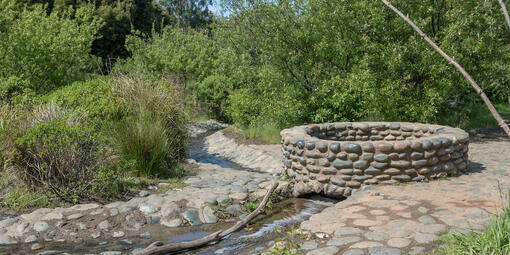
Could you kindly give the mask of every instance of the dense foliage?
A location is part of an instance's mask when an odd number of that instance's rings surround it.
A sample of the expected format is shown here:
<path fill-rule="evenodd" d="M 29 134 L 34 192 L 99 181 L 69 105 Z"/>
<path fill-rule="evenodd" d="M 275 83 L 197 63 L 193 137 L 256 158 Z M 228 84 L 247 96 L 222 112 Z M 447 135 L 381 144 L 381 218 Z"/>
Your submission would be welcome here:
<path fill-rule="evenodd" d="M 17 2 L 16 6 L 21 9 L 28 7 L 28 9 L 39 8 L 41 4 L 46 6 L 47 13 L 59 13 L 66 10 L 71 7 L 76 9 L 82 7 L 88 7 L 93 10 L 92 15 L 96 18 L 102 20 L 103 24 L 99 30 L 98 37 L 93 41 L 92 52 L 95 56 L 102 58 L 106 68 L 111 68 L 111 64 L 116 62 L 120 58 L 125 58 L 129 56 L 129 52 L 125 49 L 125 40 L 127 35 L 138 34 L 150 35 L 153 30 L 159 31 L 163 27 L 170 24 L 181 26 L 201 27 L 211 22 L 212 16 L 208 8 L 212 1 L 205 0 L 195 1 L 189 0 L 185 1 L 165 0 L 153 1 L 155 0 L 22 0 Z"/>
<path fill-rule="evenodd" d="M 0 158 L 3 167 L 0 176 L 2 203 L 30 205 L 19 198 L 26 196 L 38 201 L 48 201 L 56 197 L 72 202 L 95 197 L 114 197 L 122 193 L 122 178 L 175 176 L 182 173 L 176 165 L 184 155 L 186 138 L 185 129 L 188 113 L 203 114 L 235 124 L 249 134 L 254 134 L 278 141 L 278 129 L 300 123 L 335 121 L 380 120 L 435 122 L 462 127 L 482 127 L 485 123 L 474 125 L 470 122 L 487 122 L 487 111 L 480 110 L 481 102 L 462 76 L 448 63 L 439 56 L 403 21 L 378 1 L 329 1 L 325 0 L 273 1 L 224 0 L 223 5 L 229 16 L 213 17 L 208 8 L 212 1 L 96 0 L 0 0 Z M 396 6 L 411 17 L 437 44 L 464 66 L 496 104 L 505 104 L 510 92 L 510 36 L 496 1 L 475 1 L 431 0 L 427 1 L 392 1 Z M 98 77 L 97 70 L 107 64 L 110 74 Z M 15 189 L 9 188 L 12 182 L 19 186 Z M 46 199 L 35 199 L 41 193 Z"/>
<path fill-rule="evenodd" d="M 1 97 L 5 97 L 16 92 L 22 92 L 25 88 L 40 92 L 48 91 L 53 88 L 71 83 L 82 75 L 94 65 L 94 58 L 90 55 L 92 43 L 101 24 L 99 20 L 93 17 L 91 8 L 67 9 L 59 13 L 53 13 L 47 16 L 45 10 L 39 5 L 30 10 L 26 9 L 18 11 L 13 0 L 0 0 L 0 53 L 0 85 Z"/>
<path fill-rule="evenodd" d="M 244 126 L 251 126 L 269 122 L 281 127 L 304 122 L 372 120 L 397 120 L 431 122 L 444 122 L 465 127 L 475 112 L 470 112 L 474 105 L 481 104 L 477 96 L 459 73 L 436 53 L 404 22 L 381 3 L 370 1 L 226 1 L 232 15 L 217 22 L 210 32 L 185 31 L 169 28 L 149 40 L 135 39 L 128 41 L 128 49 L 134 54 L 131 61 L 147 67 L 150 71 L 176 74 L 185 80 L 186 85 L 213 115 Z M 394 3 L 407 14 L 449 54 L 462 64 L 495 102 L 505 102 L 510 92 L 510 52 L 510 37 L 498 5 L 492 1 L 453 1 L 439 0 L 425 3 L 402 1 Z"/>

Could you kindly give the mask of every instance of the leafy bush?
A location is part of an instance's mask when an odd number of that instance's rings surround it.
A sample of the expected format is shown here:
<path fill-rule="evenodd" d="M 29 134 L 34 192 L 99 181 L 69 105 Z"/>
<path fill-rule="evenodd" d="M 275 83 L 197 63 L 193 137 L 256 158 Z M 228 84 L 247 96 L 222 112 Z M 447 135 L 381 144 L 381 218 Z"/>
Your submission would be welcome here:
<path fill-rule="evenodd" d="M 63 87 L 54 90 L 50 93 L 39 97 L 37 103 L 47 104 L 52 103 L 71 112 L 76 116 L 80 116 L 81 120 L 99 131 L 102 129 L 108 129 L 112 122 L 120 120 L 125 114 L 119 100 L 115 98 L 113 91 L 113 83 L 115 83 L 115 78 L 109 77 L 99 77 L 83 82 L 79 81 Z"/>
<path fill-rule="evenodd" d="M 30 88 L 36 91 L 47 91 L 54 87 L 67 84 L 82 76 L 84 71 L 90 70 L 94 60 L 90 53 L 92 43 L 101 24 L 98 19 L 94 17 L 91 8 L 68 9 L 58 12 L 54 12 L 48 15 L 45 9 L 39 5 L 20 11 L 16 8 L 16 0 L 0 0 L 0 59 L 0 77 L 7 78 L 14 76 L 30 84 Z M 23 84 L 19 89 L 23 89 L 25 83 L 11 83 L 11 85 Z"/>
<path fill-rule="evenodd" d="M 87 199 L 98 196 L 105 197 L 118 195 L 118 182 L 116 171 L 107 160 L 107 153 L 101 144 L 101 140 L 94 136 L 91 131 L 81 124 L 79 119 L 54 105 L 54 104 L 39 106 L 33 113 L 18 121 L 20 125 L 16 131 L 10 134 L 12 138 L 10 145 L 6 151 L 9 156 L 9 161 L 16 175 L 29 187 L 39 187 L 49 191 L 54 195 L 66 201 L 75 202 L 81 199 Z"/>
<path fill-rule="evenodd" d="M 232 52 L 219 47 L 216 41 L 209 38 L 206 30 L 192 30 L 182 31 L 181 29 L 169 26 L 164 29 L 161 34 L 153 34 L 149 40 L 130 35 L 127 39 L 126 46 L 133 56 L 123 63 L 117 64 L 116 69 L 125 72 L 130 72 L 144 70 L 158 75 L 171 74 L 178 77 L 178 82 L 183 84 L 188 99 L 198 101 L 208 109 L 208 113 L 219 119 L 225 119 L 228 105 L 228 97 L 238 81 L 230 78 L 240 73 L 231 71 L 235 69 L 229 65 L 239 64 L 230 60 L 238 58 Z"/>

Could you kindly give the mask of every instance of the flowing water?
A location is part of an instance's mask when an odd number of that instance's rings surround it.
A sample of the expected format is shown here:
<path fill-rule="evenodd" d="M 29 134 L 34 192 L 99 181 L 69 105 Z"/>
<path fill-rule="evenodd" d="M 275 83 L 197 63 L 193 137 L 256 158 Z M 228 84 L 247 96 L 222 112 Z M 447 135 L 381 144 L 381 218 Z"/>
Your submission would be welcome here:
<path fill-rule="evenodd" d="M 185 253 L 199 254 L 203 255 L 210 254 L 255 254 L 259 251 L 264 250 L 269 242 L 281 236 L 280 232 L 288 231 L 296 227 L 303 221 L 336 201 L 320 197 L 312 197 L 308 198 L 293 198 L 277 203 L 272 209 L 266 210 L 265 215 L 260 215 L 252 221 L 248 227 L 229 236 L 216 243 L 197 250 L 190 251 Z M 174 228 L 168 228 L 158 224 L 148 226 L 144 230 L 153 234 L 150 239 L 141 238 L 137 235 L 130 236 L 129 232 L 122 238 L 87 241 L 82 243 L 52 242 L 45 243 L 39 254 L 60 254 L 64 253 L 75 254 L 100 253 L 106 251 L 121 251 L 127 254 L 138 248 L 144 248 L 154 241 L 161 241 L 165 243 L 195 240 L 222 229 L 232 226 L 236 222 L 221 222 L 216 224 L 207 224 L 193 227 L 189 226 Z M 215 164 L 244 171 L 248 170 L 230 161 L 207 154 L 203 150 L 203 137 L 192 140 L 192 145 L 189 151 L 189 156 L 198 162 Z M 20 244 L 6 247 L 0 247 L 0 254 L 23 254 L 32 253 L 29 245 Z"/>

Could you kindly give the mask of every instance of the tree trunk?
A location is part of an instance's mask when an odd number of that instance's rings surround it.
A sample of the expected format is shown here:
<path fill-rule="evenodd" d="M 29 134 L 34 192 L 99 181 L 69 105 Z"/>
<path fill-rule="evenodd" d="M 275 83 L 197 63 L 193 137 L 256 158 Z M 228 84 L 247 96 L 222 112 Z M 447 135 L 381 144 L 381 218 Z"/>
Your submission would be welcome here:
<path fill-rule="evenodd" d="M 499 0 L 499 3 L 503 11 L 503 13 L 504 15 L 509 28 L 510 30 L 510 17 L 507 9 L 503 0 Z"/>
<path fill-rule="evenodd" d="M 395 7 L 386 0 L 380 0 L 392 10 L 399 16 L 405 20 L 425 41 L 433 47 L 435 51 L 448 60 L 448 62 L 456 67 L 467 80 L 475 90 L 480 96 L 487 106 L 500 126 L 510 138 L 510 129 L 496 110 L 491 102 L 481 88 L 465 70 L 462 66 L 444 52 L 419 28 L 406 16 Z"/>

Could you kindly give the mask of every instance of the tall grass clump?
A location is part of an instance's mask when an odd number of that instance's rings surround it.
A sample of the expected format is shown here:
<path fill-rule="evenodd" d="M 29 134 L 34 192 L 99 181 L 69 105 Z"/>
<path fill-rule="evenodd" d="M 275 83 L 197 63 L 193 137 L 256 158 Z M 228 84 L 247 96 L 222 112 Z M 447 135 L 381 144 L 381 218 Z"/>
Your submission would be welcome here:
<path fill-rule="evenodd" d="M 493 220 L 493 222 L 482 231 L 474 231 L 471 233 L 466 235 L 458 234 L 454 234 L 446 237 L 446 245 L 433 253 L 434 254 L 457 255 L 476 255 L 480 254 L 503 255 L 510 254 L 510 202 L 504 209 L 502 214 L 496 216 Z"/>
<path fill-rule="evenodd" d="M 140 74 L 127 76 L 120 74 L 114 86 L 114 92 L 122 103 L 128 116 L 121 121 L 114 130 L 114 143 L 120 157 L 135 176 L 152 177 L 167 177 L 179 175 L 176 166 L 185 154 L 185 141 L 186 135 L 185 128 L 186 118 L 180 106 L 177 90 L 167 79 L 151 77 Z"/>

